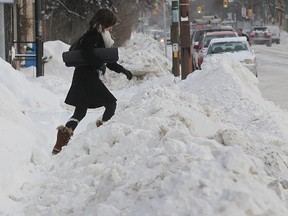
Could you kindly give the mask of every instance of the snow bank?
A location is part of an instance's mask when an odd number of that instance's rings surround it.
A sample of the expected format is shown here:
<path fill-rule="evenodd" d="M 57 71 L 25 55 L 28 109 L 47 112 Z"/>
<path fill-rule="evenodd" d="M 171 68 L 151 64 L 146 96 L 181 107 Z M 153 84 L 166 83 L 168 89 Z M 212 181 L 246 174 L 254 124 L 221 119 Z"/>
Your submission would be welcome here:
<path fill-rule="evenodd" d="M 28 82 L 24 74 L 19 71 L 15 70 L 12 66 L 2 59 L 0 59 L 0 66 L 1 64 L 0 73 L 0 82 L 4 85 L 18 98 L 19 102 L 25 106 L 25 109 L 37 109 L 39 112 L 39 109 L 44 110 L 54 110 L 61 107 L 59 105 L 60 103 L 56 96 L 50 93 L 52 92 L 43 89 L 39 84 L 35 83 Z"/>
<path fill-rule="evenodd" d="M 28 178 L 30 170 L 33 164 L 39 162 L 41 154 L 41 143 L 42 138 L 37 128 L 31 120 L 26 114 L 24 104 L 35 107 L 46 106 L 46 103 L 40 100 L 35 99 L 35 95 L 31 89 L 37 89 L 37 86 L 28 83 L 23 75 L 16 71 L 0 58 L 0 101 L 1 105 L 0 112 L 0 120 L 1 124 L 0 135 L 1 139 L 0 143 L 1 147 L 0 156 L 0 170 L 1 174 L 0 183 L 0 200 L 1 206 L 5 206 L 14 199 L 13 194 L 17 193 L 19 189 L 23 184 L 23 181 Z M 41 92 L 45 92 L 41 88 Z"/>
<path fill-rule="evenodd" d="M 172 64 L 167 58 L 163 58 L 163 53 L 164 55 L 162 44 L 156 43 L 154 39 L 150 37 L 139 34 L 133 34 L 132 39 L 125 44 L 125 47 L 120 48 L 120 58 L 119 63 L 122 63 L 124 67 L 126 67 L 133 71 L 133 75 L 138 76 L 159 76 L 164 74 L 171 73 Z"/>
<path fill-rule="evenodd" d="M 129 82 L 120 74 L 112 75 L 108 70 L 107 85 L 119 99 L 116 114 L 109 122 L 98 128 L 95 127 L 95 115 L 84 130 L 80 132 L 76 131 L 70 143 L 60 154 L 38 162 L 31 169 L 29 164 L 23 163 L 25 174 L 29 168 L 32 172 L 29 180 L 24 180 L 20 191 L 12 193 L 14 202 L 13 209 L 5 209 L 5 214 L 22 216 L 79 215 L 111 216 L 120 215 L 134 216 L 150 215 L 169 216 L 173 215 L 210 216 L 274 215 L 279 216 L 288 214 L 287 195 L 288 184 L 287 167 L 287 114 L 270 102 L 264 100 L 258 89 L 258 81 L 254 75 L 240 64 L 224 58 L 212 58 L 204 63 L 203 70 L 194 72 L 183 81 L 173 77 L 168 70 L 171 66 L 159 56 L 157 42 L 136 35 L 120 53 L 122 63 L 143 69 L 148 65 L 152 67 L 142 80 L 134 78 Z M 53 86 L 49 76 L 36 81 L 47 89 Z M 63 85 L 59 86 L 60 94 L 64 92 L 67 81 L 63 81 Z M 70 71 L 64 70 L 62 79 L 69 76 Z M 30 139 L 23 137 L 22 143 L 30 143 Z M 50 113 L 51 119 L 59 114 Z M 57 52 L 55 43 L 50 44 Z M 149 53 L 142 48 L 148 46 Z M 33 155 L 40 157 L 42 152 Z M 52 145 L 46 141 L 45 146 Z M 56 94 L 55 88 L 50 91 Z M 13 157 L 14 153 L 7 155 Z M 51 127 L 55 136 L 55 130 Z"/>

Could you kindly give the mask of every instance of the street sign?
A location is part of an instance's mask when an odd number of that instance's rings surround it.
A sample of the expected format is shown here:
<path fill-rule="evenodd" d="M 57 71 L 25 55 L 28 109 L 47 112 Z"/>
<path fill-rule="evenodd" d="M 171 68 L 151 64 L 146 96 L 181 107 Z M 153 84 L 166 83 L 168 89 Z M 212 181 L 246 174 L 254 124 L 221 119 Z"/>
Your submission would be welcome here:
<path fill-rule="evenodd" d="M 179 13 L 178 6 L 176 7 L 172 7 L 172 22 L 179 22 Z"/>
<path fill-rule="evenodd" d="M 179 44 L 178 43 L 174 43 L 172 44 L 173 58 L 178 58 L 179 46 Z"/>
<path fill-rule="evenodd" d="M 174 52 L 178 52 L 179 51 L 179 47 L 178 43 L 173 43 L 172 48 L 173 53 Z"/>

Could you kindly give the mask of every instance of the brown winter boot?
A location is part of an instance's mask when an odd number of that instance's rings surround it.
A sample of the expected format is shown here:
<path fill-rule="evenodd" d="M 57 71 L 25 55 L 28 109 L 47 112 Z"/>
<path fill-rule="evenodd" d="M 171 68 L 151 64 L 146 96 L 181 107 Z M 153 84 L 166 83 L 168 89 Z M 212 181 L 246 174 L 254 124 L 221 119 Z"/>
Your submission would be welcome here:
<path fill-rule="evenodd" d="M 99 120 L 96 121 L 96 126 L 99 127 L 104 124 L 105 121 Z"/>
<path fill-rule="evenodd" d="M 58 154 L 62 149 L 62 147 L 67 145 L 70 139 L 73 134 L 73 130 L 62 125 L 61 125 L 57 127 L 58 132 L 57 133 L 57 139 L 56 144 L 55 144 L 53 149 L 52 154 Z"/>

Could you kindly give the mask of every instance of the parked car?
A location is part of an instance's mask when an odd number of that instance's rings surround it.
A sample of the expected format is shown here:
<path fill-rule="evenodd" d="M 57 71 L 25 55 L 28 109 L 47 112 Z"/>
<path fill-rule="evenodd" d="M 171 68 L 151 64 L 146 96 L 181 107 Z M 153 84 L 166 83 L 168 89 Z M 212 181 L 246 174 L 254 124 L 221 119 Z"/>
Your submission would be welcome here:
<path fill-rule="evenodd" d="M 269 30 L 267 26 L 259 26 L 257 27 L 253 27 L 250 32 L 249 37 L 252 45 L 253 44 L 265 44 L 269 46 L 271 46 L 272 42 L 272 34 Z"/>
<path fill-rule="evenodd" d="M 192 48 L 195 45 L 197 45 L 200 39 L 200 37 L 204 32 L 208 32 L 225 31 L 231 31 L 235 32 L 235 30 L 230 26 L 220 26 L 222 27 L 212 28 L 208 28 L 196 29 L 192 32 L 191 37 Z"/>
<path fill-rule="evenodd" d="M 274 25 L 275 26 L 267 26 L 269 30 L 272 34 L 272 43 L 280 44 L 280 29 L 279 27 Z"/>
<path fill-rule="evenodd" d="M 193 30 L 191 36 L 191 45 L 192 63 L 192 69 L 193 71 L 197 69 L 195 61 L 196 57 L 195 58 L 193 57 L 197 55 L 196 53 L 196 50 L 194 49 L 194 45 L 198 45 L 201 35 L 206 32 L 226 31 L 230 31 L 235 32 L 235 30 L 230 26 L 221 26 L 219 27 L 207 27 Z"/>
<path fill-rule="evenodd" d="M 215 38 L 221 38 L 234 37 L 238 37 L 237 33 L 233 31 L 218 31 L 214 32 L 206 32 L 201 35 L 200 39 L 198 44 L 193 47 L 195 50 L 193 57 L 196 70 L 197 69 L 201 69 L 201 65 L 203 62 L 204 57 L 206 53 L 211 40 Z"/>
<path fill-rule="evenodd" d="M 257 75 L 258 77 L 256 56 L 254 52 L 247 41 L 246 37 L 235 37 L 231 38 L 220 38 L 212 39 L 208 48 L 205 58 L 206 59 L 216 54 L 229 53 L 229 57 L 235 60 L 241 61 L 240 62 L 240 63 L 251 71 L 257 78 Z"/>

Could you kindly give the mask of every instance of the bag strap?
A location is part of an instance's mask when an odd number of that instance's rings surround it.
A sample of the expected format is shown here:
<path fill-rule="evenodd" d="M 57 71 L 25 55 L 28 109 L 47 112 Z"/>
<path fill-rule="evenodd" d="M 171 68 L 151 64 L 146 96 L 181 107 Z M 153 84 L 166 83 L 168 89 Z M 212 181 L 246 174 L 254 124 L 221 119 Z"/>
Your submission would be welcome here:
<path fill-rule="evenodd" d="M 69 51 L 76 50 L 82 49 L 81 48 L 82 42 L 85 35 L 88 31 L 85 31 L 80 38 L 79 38 L 70 46 Z"/>

